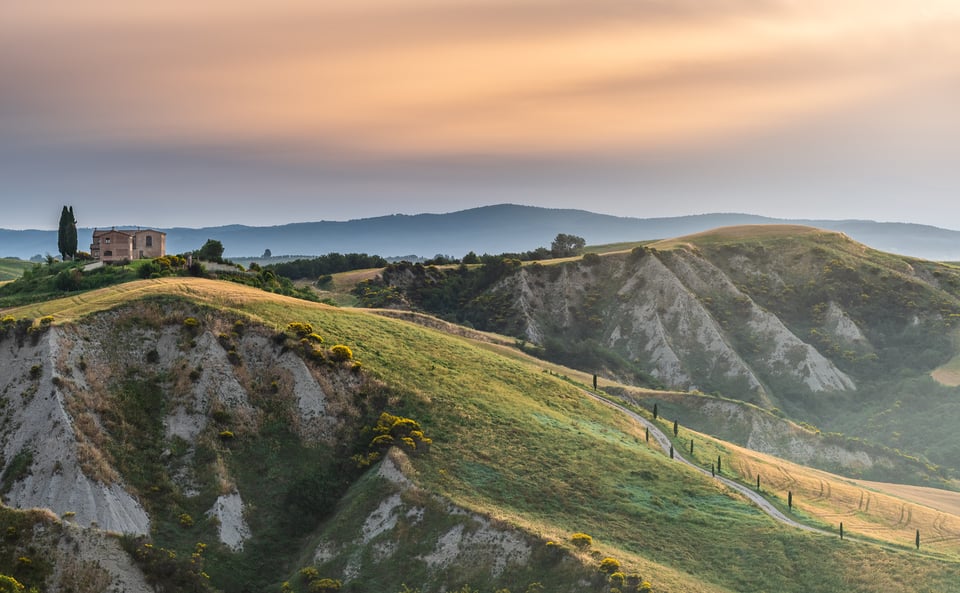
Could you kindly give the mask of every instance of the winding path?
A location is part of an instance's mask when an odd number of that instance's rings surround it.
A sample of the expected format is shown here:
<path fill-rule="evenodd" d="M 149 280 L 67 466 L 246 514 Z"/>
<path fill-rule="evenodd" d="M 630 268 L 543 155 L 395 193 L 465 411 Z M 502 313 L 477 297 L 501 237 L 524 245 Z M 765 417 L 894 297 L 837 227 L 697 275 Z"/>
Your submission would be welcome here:
<path fill-rule="evenodd" d="M 674 453 L 675 460 L 688 466 L 705 475 L 710 476 L 724 484 L 728 487 L 742 494 L 772 518 L 784 524 L 806 531 L 833 536 L 838 534 L 797 522 L 784 514 L 765 498 L 755 491 L 744 485 L 722 476 L 713 476 L 710 471 L 696 465 L 684 457 L 675 448 Z M 589 397 L 621 412 L 646 427 L 651 435 L 664 452 L 670 451 L 671 443 L 668 437 L 660 428 L 650 421 L 620 404 L 586 390 L 581 390 Z"/>

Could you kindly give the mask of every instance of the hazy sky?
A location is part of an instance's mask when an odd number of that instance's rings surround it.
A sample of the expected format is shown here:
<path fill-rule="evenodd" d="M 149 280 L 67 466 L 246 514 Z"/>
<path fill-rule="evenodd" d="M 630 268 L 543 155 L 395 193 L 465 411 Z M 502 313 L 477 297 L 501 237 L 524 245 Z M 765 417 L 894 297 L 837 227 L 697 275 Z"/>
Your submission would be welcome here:
<path fill-rule="evenodd" d="M 10 0 L 4 3 L 0 27 L 0 228 L 55 228 L 62 204 L 73 204 L 81 225 L 206 226 L 233 223 L 264 225 L 303 220 L 341 220 L 394 213 L 445 212 L 486 204 L 509 202 L 645 217 L 733 211 L 784 217 L 902 220 L 960 229 L 960 0 L 348 0 L 192 0 Z"/>

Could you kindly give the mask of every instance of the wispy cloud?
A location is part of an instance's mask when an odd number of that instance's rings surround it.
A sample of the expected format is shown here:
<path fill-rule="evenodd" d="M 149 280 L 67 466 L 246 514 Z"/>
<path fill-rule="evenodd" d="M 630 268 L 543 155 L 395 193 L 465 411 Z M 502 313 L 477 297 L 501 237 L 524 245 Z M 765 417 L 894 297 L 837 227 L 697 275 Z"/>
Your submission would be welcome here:
<path fill-rule="evenodd" d="M 912 147 L 935 161 L 946 151 L 943 130 L 956 130 L 960 117 L 950 103 L 936 98 L 960 76 L 960 11 L 956 2 L 781 0 L 358 0 L 351 2 L 212 0 L 197 3 L 105 0 L 76 3 L 37 0 L 6 5 L 0 24 L 0 126 L 6 154 L 30 154 L 32 166 L 81 170 L 94 188 L 97 171 L 104 171 L 104 191 L 115 191 L 123 176 L 109 171 L 110 154 L 190 155 L 183 183 L 202 178 L 202 169 L 257 172 L 273 181 L 288 173 L 298 195 L 321 189 L 331 171 L 351 171 L 393 163 L 483 159 L 552 160 L 565 168 L 578 161 L 590 166 L 637 157 L 725 163 L 734 149 L 747 156 L 768 138 L 800 145 L 813 128 L 828 145 L 833 137 L 861 160 L 878 151 L 875 145 L 850 146 L 845 121 L 861 132 L 903 136 Z M 120 158 L 115 161 L 145 172 L 152 166 L 145 157 L 133 164 Z M 18 171 L 23 191 L 39 187 Z M 158 157 L 158 170 L 171 170 L 170 161 Z M 853 114 L 865 114 L 869 121 L 853 123 Z"/>

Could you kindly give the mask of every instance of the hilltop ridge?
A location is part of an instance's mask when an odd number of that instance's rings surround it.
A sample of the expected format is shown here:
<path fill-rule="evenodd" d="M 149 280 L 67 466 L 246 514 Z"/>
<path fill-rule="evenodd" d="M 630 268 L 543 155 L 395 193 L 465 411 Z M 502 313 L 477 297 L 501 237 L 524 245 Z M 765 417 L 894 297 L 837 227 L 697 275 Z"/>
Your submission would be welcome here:
<path fill-rule="evenodd" d="M 663 239 L 691 234 L 722 226 L 768 224 L 800 224 L 843 232 L 857 240 L 881 250 L 938 260 L 960 260 L 960 232 L 925 225 L 854 220 L 783 220 L 748 214 L 722 213 L 656 218 L 633 218 L 612 216 L 571 209 L 554 209 L 508 204 L 500 204 L 441 214 L 404 214 L 340 221 L 299 222 L 269 227 L 231 225 L 196 228 L 177 227 L 156 229 L 167 233 L 168 253 L 181 253 L 198 249 L 208 238 L 222 241 L 227 258 L 258 257 L 268 248 L 273 255 L 318 255 L 334 252 L 363 252 L 387 257 L 413 255 L 429 258 L 441 253 L 459 257 L 471 251 L 478 253 L 524 252 L 548 244 L 559 233 L 571 233 L 583 237 L 591 244 Z M 35 230 L 16 231 L 0 229 L 0 257 L 15 256 L 23 259 L 56 252 L 56 232 Z M 93 230 L 85 227 L 79 229 L 81 249 Z M 142 220 L 138 224 L 149 225 L 150 220 Z"/>

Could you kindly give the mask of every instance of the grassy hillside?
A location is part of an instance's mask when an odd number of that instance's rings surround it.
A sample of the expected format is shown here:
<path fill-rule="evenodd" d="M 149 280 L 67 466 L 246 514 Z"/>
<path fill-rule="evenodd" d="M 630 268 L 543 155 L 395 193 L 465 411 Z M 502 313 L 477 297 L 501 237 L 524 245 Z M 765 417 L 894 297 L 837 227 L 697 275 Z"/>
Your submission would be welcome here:
<path fill-rule="evenodd" d="M 431 591 L 470 585 L 486 593 L 502 586 L 520 592 L 533 582 L 544 582 L 553 590 L 609 590 L 610 585 L 593 569 L 604 556 L 617 558 L 626 573 L 638 573 L 659 591 L 874 591 L 878 590 L 949 591 L 955 586 L 956 562 L 925 552 L 887 549 L 786 529 L 710 479 L 677 465 L 645 442 L 643 430 L 616 411 L 586 399 L 577 387 L 532 362 L 503 356 L 492 347 L 399 320 L 285 298 L 233 284 L 197 279 L 163 279 L 135 282 L 73 297 L 1 311 L 3 315 L 38 317 L 52 314 L 55 324 L 79 322 L 92 313 L 145 298 L 165 298 L 210 307 L 228 320 L 234 315 L 276 330 L 295 320 L 312 324 L 328 342 L 348 345 L 367 373 L 388 386 L 399 397 L 394 411 L 418 420 L 434 443 L 427 454 L 409 458 L 409 467 L 424 494 L 418 506 L 429 510 L 435 495 L 522 533 L 536 542 L 531 566 L 495 576 L 460 565 L 429 571 L 423 556 L 432 552 L 416 547 L 418 530 L 443 534 L 454 520 L 439 513 L 421 525 L 408 520 L 370 545 L 393 543 L 394 555 L 377 556 L 371 547 L 363 570 L 351 581 L 358 590 L 400 590 L 401 582 Z M 351 543 L 336 540 L 347 526 L 364 524 L 390 487 L 368 475 L 358 481 L 314 535 L 340 551 Z M 291 550 L 277 532 L 260 546 L 288 568 L 287 577 L 295 588 L 306 588 L 295 571 L 311 563 L 333 579 L 352 574 L 350 555 L 317 558 L 309 545 Z M 172 508 L 161 515 L 152 531 L 159 544 L 173 546 L 188 555 L 193 542 L 185 541 Z M 271 495 L 253 466 L 232 466 L 242 489 L 266 508 Z M 242 587 L 226 575 L 233 557 L 222 550 L 207 561 L 216 584 Z M 576 550 L 569 541 L 575 531 L 592 535 L 594 552 Z M 590 567 L 588 581 L 564 582 L 577 560 Z M 236 446 L 270 452 L 270 439 L 252 435 Z M 228 465 L 253 458 L 238 452 L 223 457 Z M 556 556 L 546 541 L 558 542 Z M 277 566 L 262 568 L 276 575 Z M 254 527 L 255 538 L 266 532 Z"/>
<path fill-rule="evenodd" d="M 10 281 L 20 277 L 24 270 L 28 269 L 33 265 L 32 262 L 18 259 L 0 258 L 0 282 Z"/>
<path fill-rule="evenodd" d="M 954 429 L 960 418 L 959 379 L 960 266 L 878 252 L 839 233 L 788 225 L 731 227 L 649 244 L 615 245 L 570 261 L 454 272 L 429 269 L 400 270 L 360 296 L 363 304 L 412 307 L 481 329 L 508 334 L 549 360 L 637 386 L 701 391 L 752 403 L 832 433 L 869 440 L 960 476 L 960 434 Z"/>

